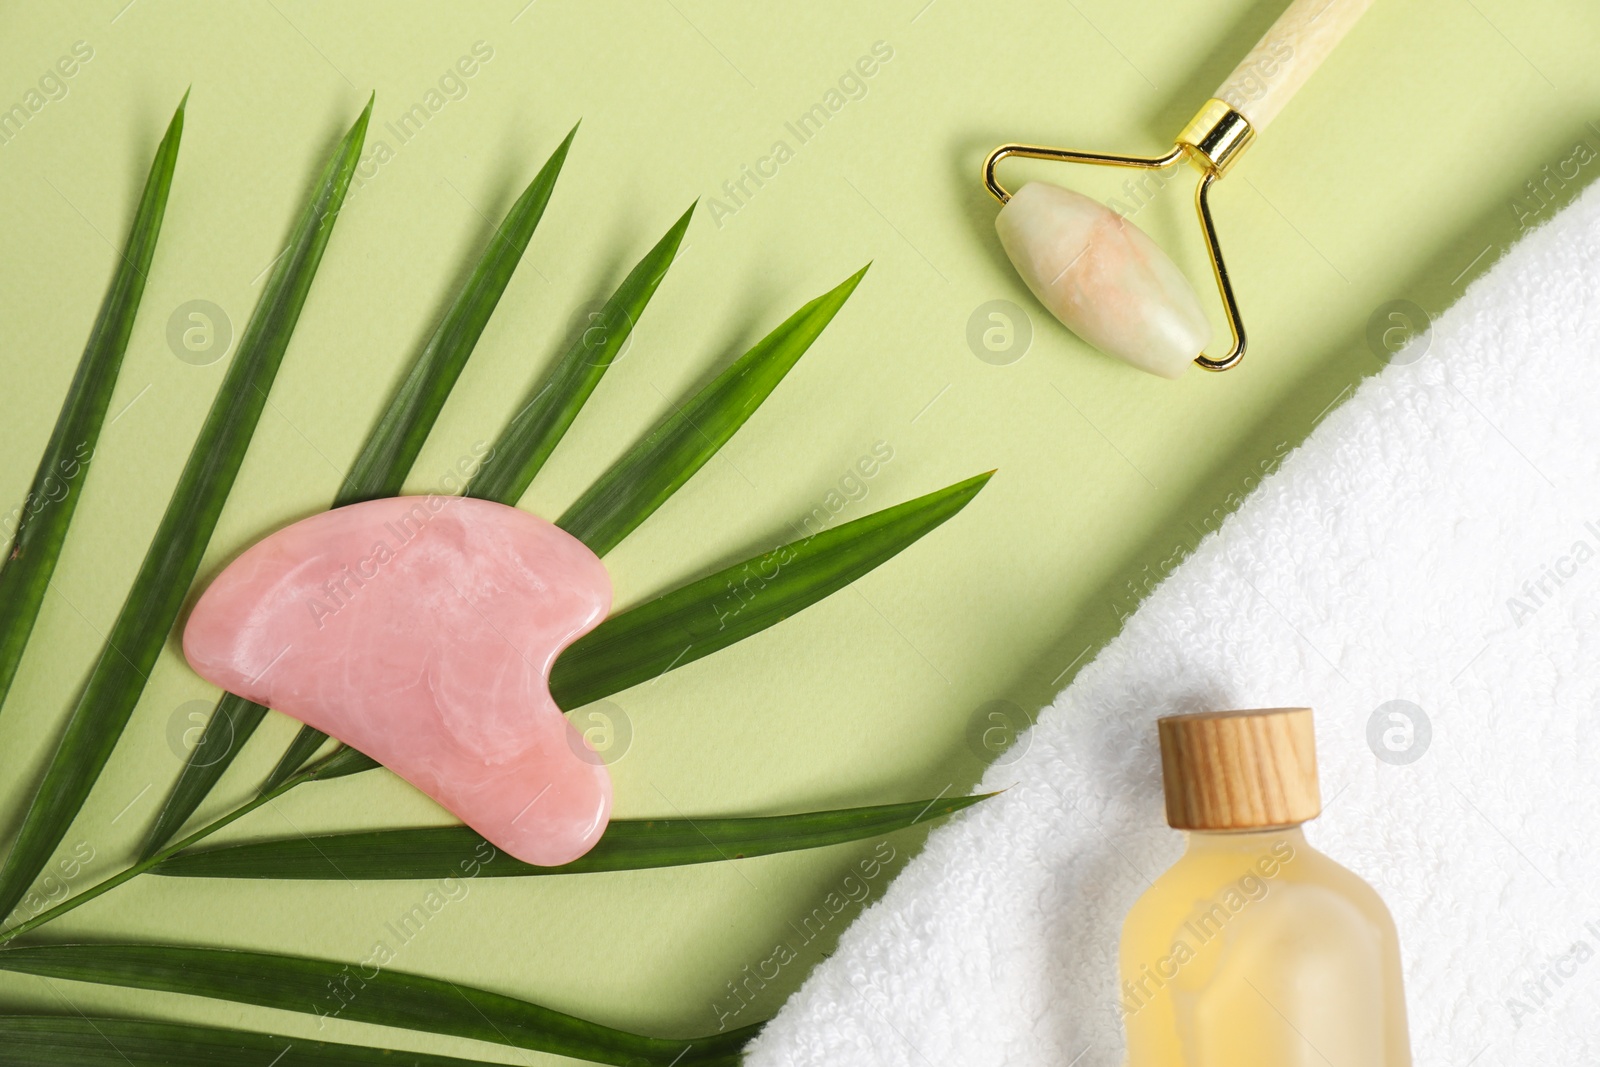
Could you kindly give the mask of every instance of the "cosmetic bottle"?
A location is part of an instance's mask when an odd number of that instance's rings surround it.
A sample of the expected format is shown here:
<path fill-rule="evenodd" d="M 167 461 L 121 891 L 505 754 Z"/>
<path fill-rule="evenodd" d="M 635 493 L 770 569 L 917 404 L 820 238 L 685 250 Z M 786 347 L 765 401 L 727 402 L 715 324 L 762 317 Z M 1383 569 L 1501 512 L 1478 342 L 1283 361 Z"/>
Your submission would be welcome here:
<path fill-rule="evenodd" d="M 1158 721 L 1168 823 L 1187 836 L 1187 850 L 1134 904 L 1125 920 L 1120 949 L 1119 1003 L 1127 1042 L 1127 1067 L 1411 1067 L 1397 934 L 1391 916 L 1371 886 L 1309 845 L 1300 826 L 1321 812 L 1311 709 L 1281 708 L 1173 716 Z"/>

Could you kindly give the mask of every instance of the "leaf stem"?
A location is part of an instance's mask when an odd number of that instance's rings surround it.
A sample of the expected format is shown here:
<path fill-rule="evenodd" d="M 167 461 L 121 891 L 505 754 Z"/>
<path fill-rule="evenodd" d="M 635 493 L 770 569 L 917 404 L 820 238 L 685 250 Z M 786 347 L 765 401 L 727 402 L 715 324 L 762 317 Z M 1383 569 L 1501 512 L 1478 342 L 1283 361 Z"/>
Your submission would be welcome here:
<path fill-rule="evenodd" d="M 45 911 L 0 933 L 0 946 L 85 904 L 149 870 L 165 860 L 204 839 L 301 784 L 318 779 L 334 764 L 348 759 L 341 749 L 301 771 L 272 790 L 258 796 L 158 852 Z"/>

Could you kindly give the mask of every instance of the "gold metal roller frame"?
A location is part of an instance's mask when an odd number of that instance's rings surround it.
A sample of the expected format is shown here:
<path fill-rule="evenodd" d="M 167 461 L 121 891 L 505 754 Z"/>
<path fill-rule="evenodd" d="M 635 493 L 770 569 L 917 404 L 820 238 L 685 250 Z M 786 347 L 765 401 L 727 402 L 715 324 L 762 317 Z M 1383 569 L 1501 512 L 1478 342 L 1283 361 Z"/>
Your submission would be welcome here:
<path fill-rule="evenodd" d="M 1209 187 L 1229 170 L 1256 134 L 1246 117 L 1220 99 L 1211 98 L 1179 133 L 1170 152 L 1158 157 L 1129 156 L 1023 144 L 1004 144 L 992 151 L 983 165 L 984 184 L 1002 205 L 1011 195 L 1000 183 L 995 172 L 1000 161 L 1012 156 L 1065 162 L 1153 170 L 1166 169 L 1187 159 L 1201 171 L 1202 176 L 1196 191 L 1196 207 L 1212 268 L 1231 334 L 1231 345 L 1226 354 L 1218 358 L 1202 354 L 1193 361 L 1209 371 L 1223 371 L 1238 365 L 1246 351 L 1246 333 L 1216 233 L 1208 199 Z"/>

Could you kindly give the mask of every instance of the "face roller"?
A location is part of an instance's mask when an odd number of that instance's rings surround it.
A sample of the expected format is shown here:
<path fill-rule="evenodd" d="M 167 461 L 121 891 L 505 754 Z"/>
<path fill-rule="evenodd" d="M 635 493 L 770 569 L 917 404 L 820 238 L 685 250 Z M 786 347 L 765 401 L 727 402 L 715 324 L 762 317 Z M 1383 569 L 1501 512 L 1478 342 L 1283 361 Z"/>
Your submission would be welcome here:
<path fill-rule="evenodd" d="M 989 154 L 983 170 L 986 187 L 1004 205 L 995 223 L 1003 246 L 1030 290 L 1053 315 L 1094 347 L 1157 375 L 1176 379 L 1191 362 L 1209 370 L 1227 370 L 1242 361 L 1247 340 L 1208 204 L 1209 189 L 1277 115 L 1365 11 L 1373 0 L 1294 0 L 1177 137 L 1171 151 L 1155 157 L 1117 155 L 1022 144 L 1004 144 Z M 1197 212 L 1232 338 L 1231 348 L 1219 357 L 1204 354 L 1212 330 L 1195 290 L 1161 247 L 1129 221 L 1093 199 L 1056 185 L 1033 182 L 1010 194 L 995 176 L 998 163 L 1011 156 L 1152 170 L 1173 167 L 1187 160 L 1202 173 L 1196 192 Z"/>

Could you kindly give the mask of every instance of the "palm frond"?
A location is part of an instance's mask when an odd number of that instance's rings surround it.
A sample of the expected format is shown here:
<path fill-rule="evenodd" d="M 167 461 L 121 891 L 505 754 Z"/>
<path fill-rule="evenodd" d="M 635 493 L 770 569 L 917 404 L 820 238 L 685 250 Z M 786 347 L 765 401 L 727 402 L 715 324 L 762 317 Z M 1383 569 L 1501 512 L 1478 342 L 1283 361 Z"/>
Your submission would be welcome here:
<path fill-rule="evenodd" d="M 573 422 L 607 370 L 670 267 L 693 214 L 693 204 L 629 274 L 588 327 L 584 329 L 552 373 L 510 421 L 465 489 L 466 495 L 514 506 Z M 302 726 L 262 787 L 268 791 L 291 776 L 316 754 L 328 737 L 310 726 Z"/>
<path fill-rule="evenodd" d="M 594 848 L 576 861 L 557 867 L 537 867 L 501 854 L 470 828 L 459 826 L 350 832 L 234 844 L 178 854 L 155 867 L 151 873 L 177 877 L 318 880 L 429 880 L 453 877 L 525 877 L 639 870 L 758 857 L 864 840 L 944 817 L 988 798 L 985 794 L 767 817 L 645 820 L 612 820 Z"/>
<path fill-rule="evenodd" d="M 993 472 L 986 473 L 893 507 L 795 541 L 691 583 L 608 619 L 563 652 L 554 665 L 549 689 L 562 709 L 574 709 L 716 652 L 772 626 L 856 580 L 900 552 L 964 508 L 982 488 Z"/>
<path fill-rule="evenodd" d="M 262 794 L 270 792 L 289 779 L 312 759 L 329 739 L 327 735 L 307 725 L 302 725 L 260 788 Z"/>
<path fill-rule="evenodd" d="M 466 827 L 351 832 L 195 850 L 197 844 L 304 782 L 353 774 L 377 764 L 346 746 L 307 766 L 326 736 L 303 729 L 260 794 L 173 843 L 267 709 L 225 694 L 135 864 L 0 932 L 0 971 L 194 996 L 442 1035 L 613 1064 L 733 1065 L 760 1024 L 704 1037 L 658 1038 L 621 1030 L 500 993 L 391 969 L 387 957 L 352 963 L 265 952 L 133 943 L 17 945 L 18 939 L 145 873 L 201 878 L 430 879 L 596 873 L 724 861 L 858 841 L 949 815 L 986 798 L 969 796 L 767 817 L 614 821 L 593 851 L 563 868 L 537 868 L 503 855 Z M 252 316 L 108 640 L 75 705 L 0 873 L 0 918 L 10 913 L 54 851 L 113 753 L 184 600 L 249 444 L 334 226 L 360 153 L 372 107 L 371 101 L 325 167 Z M 992 471 L 833 529 L 821 530 L 613 616 L 564 652 L 552 671 L 551 693 L 568 710 L 728 647 L 830 595 L 893 557 L 967 506 Z M 558 523 L 603 556 L 655 512 L 747 422 L 844 305 L 866 268 L 793 315 L 637 443 L 570 507 Z M 570 132 L 509 214 L 379 418 L 333 505 L 397 494 L 532 238 L 574 138 Z M 117 1064 L 377 1065 L 472 1067 L 463 1059 L 168 1022 L 13 1015 L 0 1018 L 0 1064 L 101 1067 Z M 674 260 L 692 216 L 692 206 L 640 262 L 507 428 L 466 492 L 515 505 L 597 387 Z M 156 159 L 125 254 L 40 467 L 41 479 L 75 442 L 98 434 L 153 250 L 182 128 L 181 104 Z M 13 564 L 0 566 L 0 703 L 9 684 L 67 530 L 73 505 L 39 510 L 19 532 Z"/>
<path fill-rule="evenodd" d="M 164 216 L 182 135 L 187 97 L 186 93 L 160 142 L 115 273 L 24 502 L 16 514 L 16 525 L 9 552 L 0 566 L 0 708 L 4 704 L 55 569 L 92 460 L 146 282 Z"/>
<path fill-rule="evenodd" d="M 182 770 L 149 832 L 140 855 L 142 859 L 154 854 L 177 833 L 221 778 L 263 719 L 268 709 L 236 694 L 223 693 L 186 759 Z"/>
<path fill-rule="evenodd" d="M 119 886 L 147 872 L 164 860 L 197 844 L 304 782 L 340 776 L 371 765 L 369 760 L 353 749 L 342 748 L 302 770 L 275 790 L 263 794 L 237 807 L 154 854 L 35 915 L 0 931 L 0 947 L 5 945 L 115 889 Z"/>
<path fill-rule="evenodd" d="M 0 1018 L 0 1067 L 217 1067 L 220 1063 L 233 1067 L 503 1067 L 484 1061 L 322 1041 L 201 1025 L 112 1017 L 7 1015 Z"/>
<path fill-rule="evenodd" d="M 182 994 L 464 1038 L 612 1064 L 686 1067 L 691 1064 L 729 1063 L 752 1033 L 748 1028 L 707 1037 L 677 1039 L 649 1037 L 595 1023 L 541 1005 L 454 982 L 387 968 L 388 959 L 373 957 L 355 964 L 282 954 L 137 943 L 38 946 L 0 950 L 0 970 L 52 978 Z"/>
<path fill-rule="evenodd" d="M 515 506 L 556 447 L 613 362 L 674 260 L 695 208 L 692 204 L 653 248 L 640 260 L 589 325 L 581 332 L 557 366 L 510 421 L 466 489 L 465 495 Z"/>
<path fill-rule="evenodd" d="M 398 494 L 428 435 L 521 260 L 550 199 L 577 130 L 575 125 L 497 227 L 476 267 L 419 356 L 357 458 L 333 506 Z"/>
<path fill-rule="evenodd" d="M 246 329 L 150 547 L 99 658 L 77 701 L 0 874 L 0 916 L 10 914 L 47 862 L 83 804 L 118 741 L 179 612 L 243 458 L 338 215 L 361 148 L 371 110 L 370 103 L 338 145 L 298 223 L 286 253 L 280 258 Z"/>
<path fill-rule="evenodd" d="M 468 281 L 459 292 L 368 437 L 333 502 L 334 507 L 398 492 L 516 269 L 546 208 L 578 128 L 574 126 L 497 227 Z M 234 694 L 223 694 L 150 833 L 141 858 L 151 856 L 177 832 L 209 794 L 263 718 L 267 709 Z M 294 739 L 264 788 L 272 789 L 305 764 L 321 744 L 324 736 L 307 727 Z"/>
<path fill-rule="evenodd" d="M 901 552 L 967 506 L 993 474 L 988 472 L 832 529 L 801 538 L 669 592 L 608 619 L 561 653 L 551 672 L 550 691 L 557 704 L 567 712 L 653 678 L 753 636 L 835 592 Z M 358 754 L 342 773 L 349 774 L 377 767 L 378 763 Z"/>
<path fill-rule="evenodd" d="M 736 361 L 686 404 L 674 410 L 646 437 L 602 475 L 555 523 L 600 555 L 605 555 L 647 518 L 712 457 L 750 417 L 800 359 L 853 292 L 868 268 L 863 268 L 829 292 L 809 302 Z"/>

